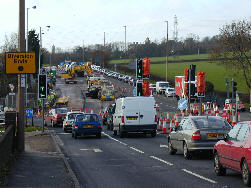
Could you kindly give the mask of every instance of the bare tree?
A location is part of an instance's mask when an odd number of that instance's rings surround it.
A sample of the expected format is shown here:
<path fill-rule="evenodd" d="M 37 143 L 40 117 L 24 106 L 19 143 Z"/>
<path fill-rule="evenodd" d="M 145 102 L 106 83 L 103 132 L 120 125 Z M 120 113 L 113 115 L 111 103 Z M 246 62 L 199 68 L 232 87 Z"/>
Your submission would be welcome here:
<path fill-rule="evenodd" d="M 219 60 L 219 63 L 224 65 L 229 68 L 239 71 L 242 75 L 245 82 L 250 91 L 250 105 L 251 103 L 251 64 L 249 55 L 251 46 L 250 47 L 251 41 L 251 22 L 243 20 L 241 21 L 233 21 L 231 24 L 223 26 L 220 30 L 220 34 L 216 37 L 216 45 L 212 49 L 211 54 L 211 58 L 215 60 Z"/>

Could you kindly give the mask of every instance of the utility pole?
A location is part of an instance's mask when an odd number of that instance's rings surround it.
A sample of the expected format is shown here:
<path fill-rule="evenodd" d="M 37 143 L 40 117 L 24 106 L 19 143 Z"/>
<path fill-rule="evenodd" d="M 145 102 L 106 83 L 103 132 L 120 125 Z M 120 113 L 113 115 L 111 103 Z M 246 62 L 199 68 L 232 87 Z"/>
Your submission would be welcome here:
<path fill-rule="evenodd" d="M 167 23 L 167 30 L 166 43 L 166 81 L 168 81 L 168 21 L 164 21 Z"/>
<path fill-rule="evenodd" d="M 84 54 L 85 56 L 84 47 L 84 39 L 83 42 L 83 64 L 84 62 Z"/>
<path fill-rule="evenodd" d="M 23 152 L 25 148 L 24 141 L 24 89 L 23 82 L 25 78 L 25 75 L 19 74 L 18 77 L 18 102 L 17 107 L 18 115 L 17 134 L 17 149 L 19 152 Z M 18 39 L 19 45 L 19 52 L 24 52 L 25 50 L 25 0 L 19 0 L 19 41 Z"/>
<path fill-rule="evenodd" d="M 126 54 L 126 26 L 122 26 L 125 28 L 125 47 L 124 48 Z"/>
<path fill-rule="evenodd" d="M 104 64 L 105 58 L 105 31 L 104 33 L 104 45 L 103 58 L 103 68 L 105 68 L 104 66 L 105 62 Z"/>

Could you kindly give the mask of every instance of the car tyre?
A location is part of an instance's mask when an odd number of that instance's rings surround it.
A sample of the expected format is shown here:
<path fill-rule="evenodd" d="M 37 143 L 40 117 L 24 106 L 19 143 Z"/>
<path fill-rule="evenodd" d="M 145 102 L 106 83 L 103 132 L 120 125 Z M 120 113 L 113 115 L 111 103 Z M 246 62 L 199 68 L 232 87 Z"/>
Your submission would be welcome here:
<path fill-rule="evenodd" d="M 96 135 L 97 138 L 101 138 L 101 133 L 99 133 L 97 134 Z"/>
<path fill-rule="evenodd" d="M 168 151 L 170 155 L 172 155 L 176 154 L 177 151 L 173 148 L 170 140 L 168 142 Z"/>
<path fill-rule="evenodd" d="M 155 137 L 156 135 L 156 130 L 155 130 L 151 132 L 151 137 Z"/>
<path fill-rule="evenodd" d="M 124 137 L 124 133 L 119 127 L 119 134 L 120 138 L 123 138 Z"/>
<path fill-rule="evenodd" d="M 245 159 L 244 159 L 242 163 L 242 165 L 241 172 L 244 185 L 249 186 L 251 186 L 251 174 L 247 163 Z"/>
<path fill-rule="evenodd" d="M 186 142 L 184 142 L 183 148 L 183 152 L 184 158 L 188 160 L 191 159 L 192 156 L 190 151 L 188 149 Z"/>
<path fill-rule="evenodd" d="M 226 168 L 224 168 L 220 162 L 219 157 L 217 153 L 215 153 L 214 158 L 214 169 L 217 176 L 222 176 L 226 175 Z"/>
<path fill-rule="evenodd" d="M 117 136 L 117 130 L 114 130 L 113 133 L 114 136 Z"/>
<path fill-rule="evenodd" d="M 74 133 L 72 131 L 72 138 L 74 138 Z"/>

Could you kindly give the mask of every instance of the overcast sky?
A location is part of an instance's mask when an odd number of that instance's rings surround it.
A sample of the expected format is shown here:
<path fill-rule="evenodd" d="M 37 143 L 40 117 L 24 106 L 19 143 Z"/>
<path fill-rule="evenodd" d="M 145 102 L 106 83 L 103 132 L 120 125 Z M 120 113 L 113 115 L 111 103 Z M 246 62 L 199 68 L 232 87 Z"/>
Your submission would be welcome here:
<path fill-rule="evenodd" d="M 53 44 L 64 49 L 68 49 L 78 45 L 83 45 L 83 40 L 85 45 L 94 44 L 103 44 L 104 31 L 106 34 L 106 42 L 124 41 L 124 26 L 127 25 L 127 42 L 143 42 L 147 36 L 152 40 L 160 40 L 166 36 L 166 25 L 165 21 L 169 21 L 169 39 L 173 39 L 174 17 L 177 14 L 178 22 L 178 39 L 186 38 L 190 33 L 198 34 L 201 39 L 206 36 L 212 36 L 219 33 L 219 28 L 233 20 L 247 19 L 251 21 L 251 0 L 26 0 L 26 7 L 30 8 L 35 5 L 37 9 L 29 9 L 29 29 L 35 29 L 38 33 L 40 25 L 44 30 L 43 41 L 43 46 L 50 50 Z M 4 35 L 9 35 L 13 32 L 18 32 L 18 11 L 19 0 L 0 0 L 0 15 L 1 21 L 0 26 L 0 47 L 3 43 Z M 44 29 L 47 25 L 51 26 L 50 30 Z"/>

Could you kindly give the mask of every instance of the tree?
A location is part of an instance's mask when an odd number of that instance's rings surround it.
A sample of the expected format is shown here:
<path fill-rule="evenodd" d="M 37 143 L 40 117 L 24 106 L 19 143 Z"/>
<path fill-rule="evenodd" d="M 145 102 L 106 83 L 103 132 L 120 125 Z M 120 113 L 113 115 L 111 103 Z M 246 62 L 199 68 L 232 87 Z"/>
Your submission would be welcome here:
<path fill-rule="evenodd" d="M 39 47 L 40 49 L 39 42 L 39 38 L 38 34 L 35 33 L 35 30 L 31 30 L 30 32 L 29 30 L 28 37 L 28 51 L 31 52 L 35 52 L 36 56 L 36 69 L 38 73 L 39 52 Z M 41 67 L 42 65 L 42 60 L 41 62 Z"/>
<path fill-rule="evenodd" d="M 220 30 L 220 34 L 217 36 L 216 43 L 211 52 L 211 58 L 214 60 L 218 60 L 219 63 L 224 65 L 229 68 L 239 71 L 242 75 L 245 82 L 250 91 L 250 105 L 251 103 L 251 64 L 249 54 L 250 54 L 251 34 L 251 22 L 243 20 L 244 21 L 234 21 L 230 24 L 223 26 Z"/>

